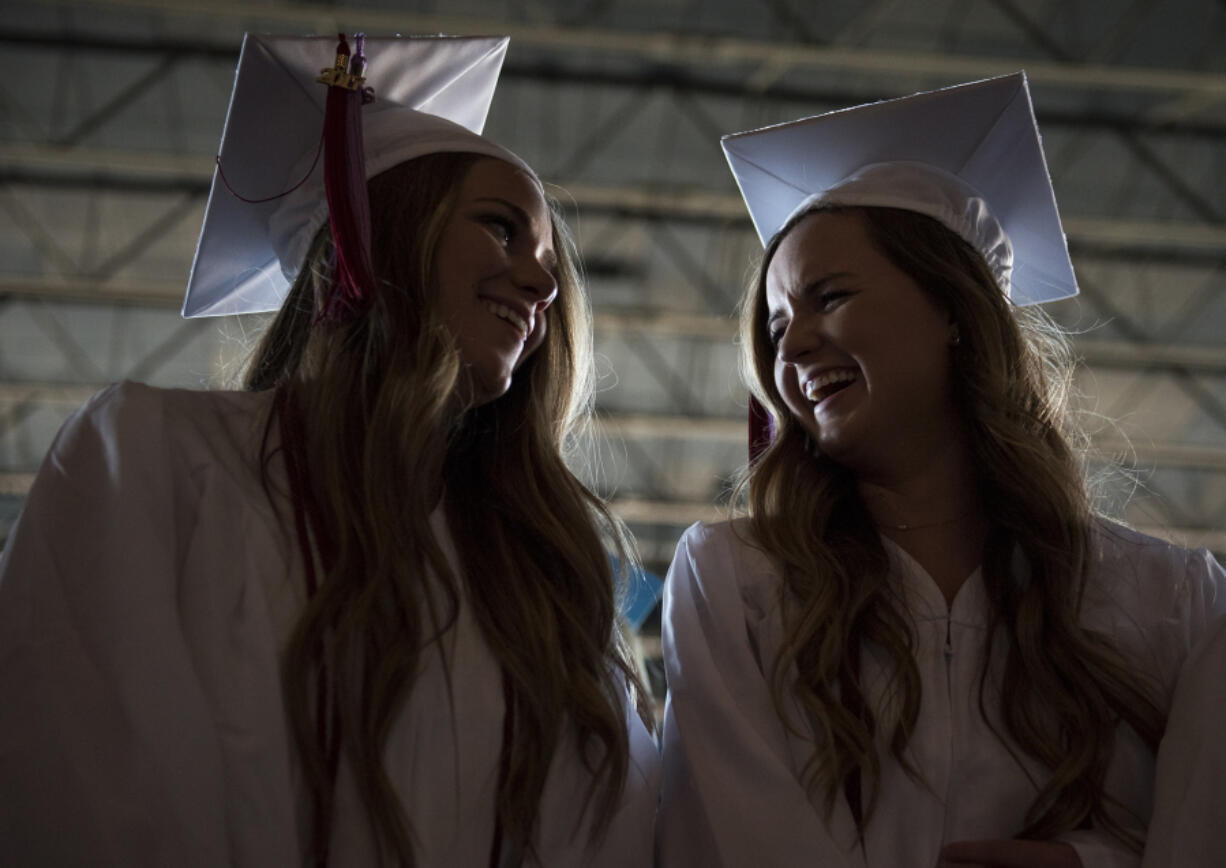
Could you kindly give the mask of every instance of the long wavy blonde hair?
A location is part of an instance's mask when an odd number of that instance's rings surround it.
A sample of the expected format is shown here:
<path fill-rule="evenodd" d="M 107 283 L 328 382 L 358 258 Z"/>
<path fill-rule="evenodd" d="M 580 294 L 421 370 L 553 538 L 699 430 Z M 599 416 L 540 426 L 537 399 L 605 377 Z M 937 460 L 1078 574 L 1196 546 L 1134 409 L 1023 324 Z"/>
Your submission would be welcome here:
<path fill-rule="evenodd" d="M 442 321 L 434 290 L 435 250 L 466 173 L 481 156 L 439 153 L 402 164 L 370 181 L 373 263 L 379 284 L 368 313 L 341 325 L 316 320 L 316 310 L 332 283 L 330 234 L 323 231 L 248 371 L 248 389 L 284 389 L 302 418 L 307 482 L 334 558 L 292 632 L 284 657 L 283 677 L 288 713 L 317 809 L 316 849 L 325 848 L 333 782 L 318 731 L 324 711 L 314 693 L 321 669 L 330 673 L 334 722 L 385 858 L 413 866 L 413 833 L 382 760 L 389 730 L 426 655 L 444 655 L 438 639 L 454 621 L 462 598 L 503 672 L 509 707 L 495 811 L 510 849 L 530 855 L 537 810 L 552 758 L 569 737 L 592 775 L 587 804 L 596 838 L 602 835 L 618 803 L 629 765 L 623 685 L 629 683 L 646 723 L 645 696 L 617 629 L 616 576 L 606 546 L 613 547 L 622 566 L 633 562 L 623 527 L 563 462 L 574 431 L 590 415 L 592 386 L 591 319 L 567 231 L 551 202 L 559 289 L 544 342 L 516 373 L 508 394 L 481 406 L 455 411 L 467 375 L 454 340 Z M 445 488 L 444 509 L 462 573 L 454 576 L 428 525 L 441 479 Z"/>
<path fill-rule="evenodd" d="M 1105 637 L 1080 626 L 1080 609 L 1091 560 L 1092 513 L 1081 456 L 1085 440 L 1067 412 L 1073 362 L 1062 332 L 1038 309 L 1015 307 L 1004 297 L 982 257 L 940 222 L 916 213 L 890 208 L 827 208 L 859 217 L 876 249 L 911 277 L 957 325 L 961 339 L 954 358 L 956 400 L 964 418 L 988 528 L 981 569 L 991 605 L 988 649 L 1004 648 L 1003 682 L 998 693 L 988 690 L 990 654 L 986 654 L 979 680 L 978 705 L 988 724 L 988 695 L 1010 698 L 997 708 L 1006 732 L 996 734 L 1012 753 L 1015 746 L 1051 771 L 1028 809 L 1021 837 L 1050 838 L 1092 820 L 1137 851 L 1141 844 L 1109 812 L 1104 785 L 1118 723 L 1127 722 L 1155 751 L 1165 723 L 1160 690 Z M 787 716 L 785 698 L 791 690 L 816 728 L 814 751 L 803 773 L 806 787 L 823 796 L 828 815 L 842 792 L 852 801 L 862 779 L 868 786 L 867 808 L 853 812 L 861 837 L 872 811 L 882 769 L 875 741 L 881 735 L 891 754 L 912 777 L 920 777 L 904 752 L 918 716 L 922 689 L 911 622 L 891 600 L 886 552 L 849 471 L 807 447 L 807 434 L 791 414 L 774 382 L 775 353 L 767 331 L 766 274 L 782 238 L 805 214 L 795 216 L 770 242 L 741 310 L 742 368 L 750 389 L 771 411 L 778 429 L 774 441 L 742 474 L 754 542 L 773 558 L 781 572 L 785 638 L 772 673 L 773 696 L 780 716 L 799 733 L 804 729 Z M 867 644 L 887 654 L 894 675 L 883 707 L 869 707 L 856 661 Z"/>

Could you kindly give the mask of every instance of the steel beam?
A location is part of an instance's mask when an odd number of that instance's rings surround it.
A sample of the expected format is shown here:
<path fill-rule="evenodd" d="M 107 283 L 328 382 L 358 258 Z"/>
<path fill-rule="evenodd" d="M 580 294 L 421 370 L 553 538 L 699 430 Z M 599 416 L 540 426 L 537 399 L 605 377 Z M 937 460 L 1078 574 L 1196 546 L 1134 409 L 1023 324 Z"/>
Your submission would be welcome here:
<path fill-rule="evenodd" d="M 1226 346 L 1177 343 L 1140 343 L 1124 340 L 1081 338 L 1074 341 L 1074 352 L 1091 368 L 1130 370 L 1163 370 L 1176 368 L 1210 376 L 1226 376 Z M 162 282 L 115 284 L 103 284 L 86 279 L 25 279 L 0 276 L 0 298 L 39 299 L 56 302 L 114 305 L 160 308 L 178 308 L 182 304 L 183 284 Z M 731 317 L 657 310 L 624 311 L 598 308 L 593 315 L 597 335 L 619 335 L 627 333 L 658 337 L 684 337 L 731 343 L 736 335 L 737 321 Z"/>
<path fill-rule="evenodd" d="M 1120 141 L 1136 160 L 1156 177 L 1180 200 L 1202 219 L 1215 224 L 1221 224 L 1224 218 L 1211 200 L 1205 196 L 1163 159 L 1132 130 L 1117 130 Z M 1057 42 L 1013 0 L 991 0 L 1039 49 L 1057 62 L 1070 63 L 1075 58 Z M 1184 94 L 1176 98 L 1181 112 L 1207 98 L 1209 104 L 1220 101 L 1224 94 L 1202 94 Z"/>
<path fill-rule="evenodd" d="M 603 29 L 520 22 L 492 18 L 422 15 L 353 6 L 274 2 L 253 5 L 245 0 L 215 0 L 206 4 L 193 0 L 59 0 L 59 5 L 92 8 L 122 8 L 227 22 L 257 21 L 264 27 L 275 24 L 320 32 L 334 32 L 339 28 L 377 32 L 432 33 L 496 33 L 508 35 L 516 46 L 542 49 L 584 57 L 596 52 L 635 58 L 654 64 L 758 69 L 762 64 L 778 64 L 789 68 L 869 74 L 912 81 L 918 76 L 944 83 L 971 80 L 1015 72 L 1021 60 L 1009 57 L 953 56 L 934 52 L 873 50 L 694 34 Z M 1074 62 L 1042 62 L 1027 59 L 1024 64 L 1031 80 L 1039 84 L 1096 91 L 1168 95 L 1200 94 L 1213 99 L 1226 98 L 1226 74 Z"/>
<path fill-rule="evenodd" d="M 697 521 L 715 522 L 728 518 L 730 509 L 707 502 L 677 501 L 664 501 L 630 498 L 615 498 L 611 504 L 613 511 L 629 524 L 664 525 L 681 528 Z M 1181 546 L 1204 547 L 1217 552 L 1226 552 L 1226 531 L 1209 528 L 1187 527 L 1168 527 L 1152 525 L 1135 526 L 1138 531 L 1160 538 L 1169 540 Z"/>
<path fill-rule="evenodd" d="M 502 79 L 531 81 L 546 85 L 597 86 L 654 90 L 665 89 L 695 95 L 739 98 L 756 102 L 773 101 L 823 106 L 838 107 L 899 95 L 899 89 L 879 85 L 873 90 L 828 90 L 777 81 L 795 65 L 786 57 L 771 57 L 743 78 L 711 73 L 711 64 L 654 63 L 644 70 L 613 70 L 576 65 L 562 67 L 553 56 L 540 60 L 509 59 L 503 69 Z M 1142 113 L 1124 114 L 1090 108 L 1071 110 L 1041 107 L 1037 114 L 1042 126 L 1113 131 L 1154 132 L 1169 137 L 1226 138 L 1226 126 L 1197 116 L 1226 99 L 1226 89 L 1209 87 L 1183 91 Z M 142 40 L 92 34 L 39 33 L 0 29 L 0 44 L 87 53 L 164 56 L 169 51 L 182 58 L 197 58 L 230 66 L 236 62 L 238 46 L 234 41 L 188 41 L 176 39 Z M 1027 62 L 1026 69 L 1034 71 L 1034 65 Z M 1017 63 L 1004 71 L 1015 71 Z"/>
<path fill-rule="evenodd" d="M 605 436 L 635 441 L 644 440 L 698 441 L 741 445 L 745 441 L 747 430 L 745 418 L 634 413 L 601 411 L 598 420 Z M 1095 441 L 1095 450 L 1102 455 L 1126 457 L 1129 465 L 1206 469 L 1214 471 L 1226 471 L 1226 448 L 1173 442 L 1126 441 L 1117 437 L 1105 437 Z M 21 383 L 0 381 L 0 406 L 34 404 L 67 408 L 77 407 L 102 388 L 104 384 L 80 385 L 45 383 Z"/>
<path fill-rule="evenodd" d="M 5 472 L 0 472 L 0 496 L 12 496 L 23 497 L 27 496 L 35 477 L 35 473 Z"/>
<path fill-rule="evenodd" d="M 4 144 L 0 146 L 0 181 L 15 185 L 78 186 L 84 189 L 103 184 L 121 190 L 130 184 L 134 190 L 157 189 L 197 193 L 207 190 L 213 172 L 213 158 L 17 144 Z M 739 195 L 690 190 L 658 190 L 645 187 L 608 187 L 573 182 L 564 187 L 579 209 L 594 213 L 609 212 L 638 218 L 692 220 L 749 225 L 743 203 Z M 1226 260 L 1226 226 L 1191 222 L 1134 221 L 1067 216 L 1062 219 L 1071 244 L 1118 250 L 1171 249 Z"/>
<path fill-rule="evenodd" d="M 744 444 L 747 434 L 747 423 L 745 418 L 703 417 L 631 413 L 601 413 L 601 420 L 607 433 L 630 439 L 666 439 L 717 442 L 738 445 Z M 1117 437 L 1105 437 L 1095 440 L 1094 447 L 1098 454 L 1125 459 L 1129 465 L 1189 468 L 1226 471 L 1226 448 L 1173 442 L 1127 441 Z"/>
<path fill-rule="evenodd" d="M 670 526 L 682 528 L 697 521 L 719 521 L 728 517 L 729 509 L 706 502 L 697 502 L 617 498 L 610 503 L 614 513 L 629 524 Z M 1136 530 L 1161 538 L 1168 539 L 1182 546 L 1205 547 L 1216 552 L 1226 552 L 1226 531 L 1205 528 L 1183 527 L 1138 526 Z M 35 473 L 0 472 L 0 495 L 23 497 L 27 495 L 34 480 Z"/>

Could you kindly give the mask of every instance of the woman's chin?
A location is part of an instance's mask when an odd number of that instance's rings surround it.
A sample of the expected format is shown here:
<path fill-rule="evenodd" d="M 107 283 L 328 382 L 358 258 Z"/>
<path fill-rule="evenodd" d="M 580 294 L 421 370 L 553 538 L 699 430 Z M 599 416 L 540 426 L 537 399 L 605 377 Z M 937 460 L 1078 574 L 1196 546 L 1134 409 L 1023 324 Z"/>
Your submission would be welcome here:
<path fill-rule="evenodd" d="M 468 401 L 469 406 L 474 407 L 489 403 L 502 397 L 509 391 L 512 381 L 512 374 L 510 370 L 486 371 L 480 371 L 474 368 L 469 380 Z"/>

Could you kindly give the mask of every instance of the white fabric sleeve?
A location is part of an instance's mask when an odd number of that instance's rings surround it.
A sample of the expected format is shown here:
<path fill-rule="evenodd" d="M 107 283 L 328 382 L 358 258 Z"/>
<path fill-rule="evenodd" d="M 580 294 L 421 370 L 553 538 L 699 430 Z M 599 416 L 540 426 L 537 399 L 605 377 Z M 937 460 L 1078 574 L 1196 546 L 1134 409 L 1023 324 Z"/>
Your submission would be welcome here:
<path fill-rule="evenodd" d="M 1127 848 L 1124 844 L 1106 833 L 1098 830 L 1081 830 L 1059 836 L 1058 840 L 1072 845 L 1081 862 L 1082 868 L 1137 868 L 1140 864 L 1140 855 Z"/>
<path fill-rule="evenodd" d="M 1143 864 L 1144 868 L 1218 868 L 1226 864 L 1226 719 L 1226 576 L 1217 561 L 1203 552 L 1202 582 L 1192 588 L 1190 641 L 1197 641 L 1181 672 L 1157 760 L 1154 803 Z"/>
<path fill-rule="evenodd" d="M 603 841 L 595 851 L 590 850 L 572 864 L 581 864 L 589 868 L 649 868 L 653 862 L 654 833 L 659 796 L 660 760 L 658 747 L 639 716 L 628 690 L 625 696 L 625 718 L 628 731 L 629 760 L 621 804 L 611 821 Z M 553 864 L 568 864 L 560 861 Z"/>
<path fill-rule="evenodd" d="M 7 865 L 221 865 L 233 862 L 225 815 L 225 777 L 218 730 L 184 638 L 178 584 L 184 536 L 195 522 L 191 498 L 176 497 L 176 486 L 185 486 L 154 390 L 121 385 L 102 392 L 64 425 L 44 462 L 0 562 L 0 766 L 0 840 Z"/>
<path fill-rule="evenodd" d="M 664 724 L 661 811 L 657 829 L 657 857 L 660 868 L 690 866 L 740 868 L 747 865 L 837 867 L 847 863 L 844 853 L 835 846 L 792 767 L 786 732 L 775 710 L 769 683 L 753 654 L 738 582 L 736 559 L 727 538 L 696 524 L 682 537 L 666 582 L 663 628 L 663 648 L 669 691 Z"/>
<path fill-rule="evenodd" d="M 1218 844 L 1218 857 L 1207 861 L 1188 857 L 1197 851 L 1187 847 L 1205 847 L 1220 834 L 1204 814 L 1197 819 L 1181 816 L 1188 808 L 1192 790 L 1199 786 L 1205 797 L 1214 797 L 1217 801 L 1196 799 L 1203 805 L 1216 805 L 1222 820 L 1226 814 L 1226 785 L 1221 784 L 1226 772 L 1226 750 L 1222 750 L 1221 723 L 1226 717 L 1226 638 L 1217 654 L 1217 684 L 1207 682 L 1188 691 L 1184 686 L 1189 677 L 1182 675 L 1158 757 L 1154 796 L 1155 809 L 1146 836 L 1145 860 L 1102 830 L 1084 830 L 1060 836 L 1077 850 L 1084 868 L 1191 868 L 1226 865 L 1226 845 Z M 1169 643 L 1182 657 L 1204 633 L 1208 621 L 1222 605 L 1226 585 L 1222 568 L 1206 549 L 1187 553 L 1187 569 L 1178 588 L 1172 626 L 1176 632 Z M 1185 823 L 1199 824 L 1199 839 L 1188 838 L 1189 828 L 1181 828 L 1174 836 L 1178 846 L 1168 843 L 1175 818 Z M 1195 763 L 1217 764 L 1217 776 L 1202 774 L 1198 785 L 1191 778 L 1199 770 L 1188 765 L 1195 757 Z M 1206 714 L 1216 701 L 1217 714 L 1210 718 L 1200 713 L 1202 705 Z M 1179 699 L 1181 693 L 1195 693 L 1199 699 Z M 1191 725 L 1198 728 L 1196 735 L 1184 731 Z M 1195 672 L 1204 668 L 1204 663 L 1195 665 Z M 1216 760 L 1209 758 L 1216 748 Z M 1216 782 L 1217 790 L 1208 789 Z M 1194 665 L 1191 658 L 1185 666 Z"/>
<path fill-rule="evenodd" d="M 656 743 L 638 713 L 629 690 L 623 682 L 622 706 L 627 730 L 629 754 L 625 780 L 620 800 L 603 835 L 594 841 L 591 836 L 595 818 L 593 810 L 600 794 L 591 792 L 592 778 L 590 768 L 572 737 L 564 739 L 555 753 L 549 782 L 542 797 L 535 846 L 535 857 L 524 864 L 544 868 L 567 866 L 590 868 L 651 868 L 653 857 L 654 832 L 659 792 L 659 753 Z M 491 782 L 490 799 L 494 796 Z"/>

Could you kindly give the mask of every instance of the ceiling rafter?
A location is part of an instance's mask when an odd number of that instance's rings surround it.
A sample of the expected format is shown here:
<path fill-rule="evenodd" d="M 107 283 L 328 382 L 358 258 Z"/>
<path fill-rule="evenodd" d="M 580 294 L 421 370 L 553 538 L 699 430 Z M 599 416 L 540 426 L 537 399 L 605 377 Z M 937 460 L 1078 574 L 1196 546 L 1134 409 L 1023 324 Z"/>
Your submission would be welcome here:
<path fill-rule="evenodd" d="M 1207 197 L 1203 195 L 1171 165 L 1157 154 L 1154 149 L 1140 139 L 1134 130 L 1120 129 L 1115 132 L 1122 143 L 1138 162 L 1158 178 L 1203 220 L 1220 225 L 1226 218 Z M 1044 53 L 1058 62 L 1067 63 L 1074 61 L 1073 56 L 1057 42 L 1013 0 L 990 0 L 993 4 L 1015 23 L 1022 32 Z M 1189 106 L 1198 104 L 1189 100 L 1192 94 L 1185 94 L 1176 98 L 1181 107 L 1179 112 L 1168 116 L 1176 116 Z M 1218 93 L 1213 101 L 1226 97 L 1226 93 Z M 1201 93 L 1198 97 L 1213 96 Z"/>
<path fill-rule="evenodd" d="M 588 54 L 574 53 L 575 64 L 560 65 L 559 60 L 572 54 L 564 51 L 545 59 L 522 59 L 512 54 L 503 66 L 503 80 L 528 80 L 544 84 L 589 85 L 673 90 L 696 94 L 836 107 L 899 95 L 885 86 L 871 92 L 820 88 L 781 82 L 780 78 L 790 67 L 787 61 L 772 53 L 760 70 L 735 78 L 712 73 L 721 67 L 704 62 L 683 62 L 680 58 L 636 69 L 603 69 L 590 66 Z M 1174 89 L 1180 93 L 1142 113 L 1084 109 L 1070 110 L 1039 105 L 1037 115 L 1043 128 L 1066 127 L 1160 133 L 1169 136 L 1192 136 L 1216 140 L 1226 138 L 1226 124 L 1197 120 L 1198 113 L 1226 100 L 1226 75 L 1216 86 L 1208 80 L 1192 87 Z M 169 39 L 156 41 L 89 34 L 34 33 L 9 27 L 0 29 L 0 45 L 72 52 L 203 59 L 230 68 L 237 61 L 238 45 L 235 41 Z M 1015 71 L 1021 64 L 1034 82 L 1062 86 L 1060 81 L 1045 82 L 1035 78 L 1033 64 L 1019 59 L 1000 66 L 998 74 Z M 768 81 L 763 69 L 773 71 Z"/>
<path fill-rule="evenodd" d="M 166 52 L 160 61 L 118 93 L 113 96 L 83 119 L 77 122 L 70 131 L 54 137 L 53 145 L 65 147 L 71 147 L 79 143 L 98 128 L 110 122 L 141 95 L 163 80 L 173 67 L 179 63 L 181 56 L 173 52 Z"/>
<path fill-rule="evenodd" d="M 922 76 L 948 81 L 972 80 L 1016 71 L 1018 58 L 958 56 L 920 51 L 887 51 L 671 32 L 591 28 L 474 17 L 425 15 L 350 6 L 339 7 L 315 3 L 262 3 L 254 6 L 243 0 L 213 0 L 207 4 L 191 0 L 55 0 L 60 5 L 134 10 L 227 22 L 255 21 L 267 26 L 273 23 L 327 33 L 339 28 L 384 32 L 429 33 L 498 33 L 510 36 L 514 44 L 581 56 L 597 51 L 658 63 L 750 67 L 773 61 L 799 69 L 816 69 L 913 78 Z M 1032 81 L 1047 85 L 1094 90 L 1179 96 L 1193 91 L 1226 99 L 1226 74 L 1100 64 L 1022 60 Z"/>
<path fill-rule="evenodd" d="M 729 508 L 702 501 L 662 501 L 627 497 L 613 498 L 611 505 L 614 512 L 625 521 L 631 524 L 660 524 L 681 528 L 698 521 L 718 521 L 728 518 Z M 1226 552 L 1226 531 L 1208 528 L 1191 527 L 1137 526 L 1137 531 L 1173 541 L 1180 545 L 1195 547 L 1203 546 L 1217 552 Z"/>
<path fill-rule="evenodd" d="M 105 149 L 59 148 L 39 145 L 0 144 L 0 184 L 148 192 L 207 192 L 212 172 L 213 158 Z M 632 217 L 671 219 L 686 221 L 749 224 L 741 198 L 737 194 L 685 189 L 673 191 L 631 186 L 600 186 L 584 183 L 567 183 L 558 178 L 566 194 L 581 210 L 604 211 Z M 1186 221 L 1135 221 L 1104 218 L 1065 216 L 1063 223 L 1071 243 L 1114 248 L 1123 256 L 1128 248 L 1140 250 L 1179 249 L 1183 254 L 1226 258 L 1226 226 Z"/>
<path fill-rule="evenodd" d="M 1226 377 L 1226 345 L 1195 345 L 1180 341 L 1160 342 L 1082 338 L 1075 339 L 1074 347 L 1078 356 L 1090 367 L 1132 371 L 1180 369 L 1199 375 Z M 73 304 L 94 304 L 162 309 L 177 309 L 182 305 L 183 283 L 164 282 L 100 284 L 88 279 L 51 280 L 27 279 L 0 276 L 0 299 L 34 299 Z M 731 344 L 738 328 L 734 317 L 661 310 L 622 310 L 598 307 L 593 316 L 597 335 L 635 334 L 658 337 L 696 338 Z"/>
<path fill-rule="evenodd" d="M 744 418 L 639 413 L 600 410 L 598 419 L 602 436 L 622 441 L 658 440 L 663 441 L 687 440 L 741 447 L 746 441 L 747 424 Z M 1193 468 L 1226 473 L 1226 448 L 1166 441 L 1124 440 L 1115 435 L 1095 439 L 1095 454 L 1135 467 Z M 100 380 L 91 385 L 0 382 L 0 407 L 50 407 L 65 411 L 78 407 L 105 386 Z M 653 486 L 661 496 L 668 490 L 657 470 Z M 149 359 L 159 357 L 168 342 L 151 353 Z M 176 340 L 183 341 L 184 335 L 176 335 Z"/>

